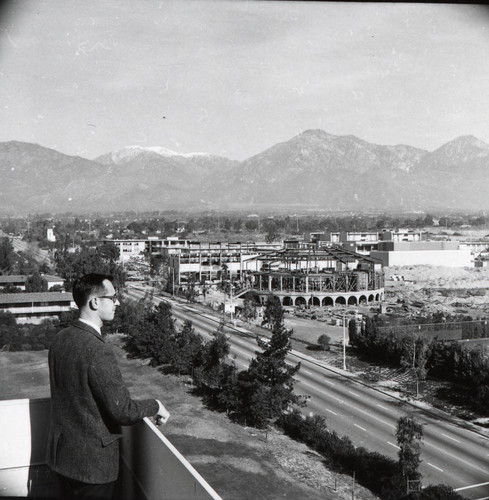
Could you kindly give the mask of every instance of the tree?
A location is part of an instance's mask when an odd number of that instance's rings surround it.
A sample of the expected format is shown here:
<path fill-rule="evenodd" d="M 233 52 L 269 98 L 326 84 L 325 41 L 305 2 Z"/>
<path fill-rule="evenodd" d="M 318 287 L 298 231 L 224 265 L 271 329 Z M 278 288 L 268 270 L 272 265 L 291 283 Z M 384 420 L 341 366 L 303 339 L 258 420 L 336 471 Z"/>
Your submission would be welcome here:
<path fill-rule="evenodd" d="M 119 258 L 119 251 L 117 247 L 114 243 L 104 243 L 97 248 L 98 253 L 105 259 L 111 261 L 117 261 Z"/>
<path fill-rule="evenodd" d="M 318 339 L 318 345 L 320 350 L 324 351 L 328 351 L 330 350 L 330 346 L 331 338 L 326 334 L 322 334 Z"/>
<path fill-rule="evenodd" d="M 283 324 L 284 311 L 282 306 L 278 297 L 274 295 L 270 295 L 267 299 L 262 322 L 262 326 L 265 325 L 271 326 L 275 324 Z"/>
<path fill-rule="evenodd" d="M 416 397 L 419 397 L 419 381 L 425 380 L 427 375 L 427 362 L 431 352 L 432 342 L 417 335 L 405 336 L 402 342 L 404 352 L 401 358 L 401 366 L 412 370 L 416 378 Z"/>
<path fill-rule="evenodd" d="M 412 418 L 406 416 L 400 418 L 397 425 L 396 433 L 396 437 L 399 448 L 398 456 L 399 458 L 399 466 L 403 476 L 408 479 L 420 479 L 421 475 L 418 470 L 420 463 L 420 447 L 423 435 L 422 425 Z"/>
<path fill-rule="evenodd" d="M 231 407 L 235 407 L 234 401 L 235 397 L 235 388 L 236 368 L 234 363 L 228 363 L 227 359 L 230 352 L 230 348 L 228 340 L 226 336 L 222 331 L 224 324 L 221 324 L 218 330 L 212 333 L 213 339 L 206 343 L 202 351 L 202 364 L 194 369 L 194 383 L 199 387 L 205 390 L 210 401 L 223 407 L 227 410 Z"/>
<path fill-rule="evenodd" d="M 152 366 L 156 366 L 168 363 L 171 358 L 172 345 L 170 340 L 174 335 L 175 331 L 170 304 L 163 302 L 154 307 L 151 301 L 151 297 L 148 297 L 136 303 L 130 303 L 125 306 L 126 311 L 117 317 L 120 326 L 127 334 L 125 341 L 125 347 L 133 356 L 144 358 L 149 358 Z"/>
<path fill-rule="evenodd" d="M 172 338 L 170 338 L 172 344 L 172 348 L 169 354 L 169 362 L 171 371 L 175 371 L 179 374 L 191 374 L 193 369 L 202 365 L 204 359 L 203 350 L 203 342 L 201 336 L 195 333 L 190 320 L 185 321 L 180 331 L 176 332 Z"/>
<path fill-rule="evenodd" d="M 27 278 L 25 292 L 40 292 L 47 291 L 47 285 L 43 279 L 39 272 L 34 272 L 31 276 Z"/>
<path fill-rule="evenodd" d="M 267 220 L 266 222 L 265 220 L 264 228 L 266 233 L 265 238 L 267 243 L 271 243 L 277 240 L 279 236 L 279 231 L 276 222 L 272 220 Z"/>
<path fill-rule="evenodd" d="M 241 372 L 237 375 L 236 386 L 236 405 L 234 410 L 238 418 L 245 420 L 247 424 L 262 428 L 267 426 L 270 421 L 278 418 L 292 405 L 305 405 L 304 398 L 294 393 L 294 376 L 300 368 L 300 362 L 295 366 L 289 366 L 286 362 L 287 355 L 291 348 L 291 340 L 292 330 L 287 330 L 283 323 L 283 313 L 279 302 L 277 307 L 276 301 L 272 300 L 270 304 L 270 321 L 272 321 L 272 335 L 268 344 L 257 337 L 257 344 L 264 350 L 256 355 L 251 361 L 248 369 Z"/>
<path fill-rule="evenodd" d="M 242 316 L 245 320 L 248 323 L 257 317 L 257 313 L 256 308 L 251 300 L 247 297 L 244 301 L 242 312 Z"/>
<path fill-rule="evenodd" d="M 116 262 L 105 257 L 97 249 L 83 248 L 81 250 L 71 253 L 64 251 L 57 252 L 57 271 L 61 276 L 67 280 L 66 286 L 69 291 L 74 280 L 88 273 L 99 273 L 113 276 L 114 286 L 117 290 L 121 288 L 125 285 L 125 273 L 123 268 Z"/>
<path fill-rule="evenodd" d="M 3 237 L 5 238 L 0 238 L 0 270 L 7 272 L 11 270 L 14 264 L 15 260 L 15 255 L 13 245 L 8 237 Z"/>

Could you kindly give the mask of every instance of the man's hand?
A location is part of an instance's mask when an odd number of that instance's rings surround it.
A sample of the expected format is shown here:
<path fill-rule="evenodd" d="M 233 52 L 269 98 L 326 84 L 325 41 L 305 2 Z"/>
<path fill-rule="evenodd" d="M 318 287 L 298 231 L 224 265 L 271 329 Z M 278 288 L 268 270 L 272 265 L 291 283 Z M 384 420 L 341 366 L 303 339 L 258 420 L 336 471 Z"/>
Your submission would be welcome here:
<path fill-rule="evenodd" d="M 156 400 L 158 404 L 159 408 L 159 409 L 155 417 L 156 426 L 157 425 L 165 424 L 170 416 L 170 414 L 166 408 L 164 406 L 159 400 Z"/>

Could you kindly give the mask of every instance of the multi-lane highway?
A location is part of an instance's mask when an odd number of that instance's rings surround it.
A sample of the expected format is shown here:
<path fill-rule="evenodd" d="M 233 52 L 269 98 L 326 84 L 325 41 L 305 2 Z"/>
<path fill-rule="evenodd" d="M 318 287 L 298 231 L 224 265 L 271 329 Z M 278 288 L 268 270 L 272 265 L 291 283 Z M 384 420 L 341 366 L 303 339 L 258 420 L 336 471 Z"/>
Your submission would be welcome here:
<path fill-rule="evenodd" d="M 429 412 L 388 395 L 359 382 L 343 371 L 329 367 L 297 352 L 292 351 L 287 361 L 294 365 L 300 360 L 301 368 L 296 377 L 296 392 L 311 397 L 304 411 L 326 416 L 328 428 L 349 437 L 356 446 L 362 446 L 396 459 L 398 449 L 395 436 L 396 425 L 400 416 L 409 414 L 423 425 L 422 463 L 420 468 L 423 475 L 423 484 L 448 484 L 470 499 L 489 499 L 489 440 L 483 435 L 463 426 L 440 412 Z M 227 326 L 224 331 L 228 335 L 232 353 L 239 368 L 245 368 L 258 349 L 254 336 L 244 330 Z M 190 318 L 196 331 L 207 338 L 218 327 L 219 319 L 202 313 L 197 309 L 172 301 L 173 316 L 180 322 Z M 129 295 L 139 297 L 144 293 L 133 289 Z"/>

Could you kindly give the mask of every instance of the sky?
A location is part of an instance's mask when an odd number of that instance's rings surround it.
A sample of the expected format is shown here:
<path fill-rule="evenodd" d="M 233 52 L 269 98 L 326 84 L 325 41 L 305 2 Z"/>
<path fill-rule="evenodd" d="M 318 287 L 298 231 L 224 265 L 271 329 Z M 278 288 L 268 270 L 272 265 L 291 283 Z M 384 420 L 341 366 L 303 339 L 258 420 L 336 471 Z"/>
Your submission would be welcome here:
<path fill-rule="evenodd" d="M 1 113 L 0 142 L 14 140 L 32 142 L 68 154 L 91 158 L 129 146 L 162 147 L 181 153 L 206 152 L 241 161 L 312 128 L 336 135 L 352 135 L 372 143 L 386 145 L 406 144 L 431 151 L 462 135 L 473 135 L 489 144 L 489 9 L 480 4 L 400 3 L 176 0 L 11 0 L 3 3 L 0 12 L 0 79 Z"/>

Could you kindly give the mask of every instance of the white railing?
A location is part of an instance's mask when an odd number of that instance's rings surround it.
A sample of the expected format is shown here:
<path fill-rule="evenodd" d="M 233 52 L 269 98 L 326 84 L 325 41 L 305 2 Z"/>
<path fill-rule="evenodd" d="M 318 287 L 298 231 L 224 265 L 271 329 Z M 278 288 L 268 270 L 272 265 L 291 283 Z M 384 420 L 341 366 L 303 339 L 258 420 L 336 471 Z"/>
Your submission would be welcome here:
<path fill-rule="evenodd" d="M 192 466 L 160 432 L 148 418 L 138 424 L 123 428 L 122 455 L 124 464 L 121 480 L 124 499 L 128 500 L 135 497 L 135 492 L 143 493 L 148 500 L 166 499 L 205 500 L 211 499 L 220 500 L 219 496 Z M 47 484 L 46 479 L 49 474 L 45 465 L 45 453 L 50 414 L 50 399 L 22 399 L 14 400 L 0 401 L 0 497 L 28 497 L 34 491 L 38 493 L 53 492 L 52 485 Z"/>

